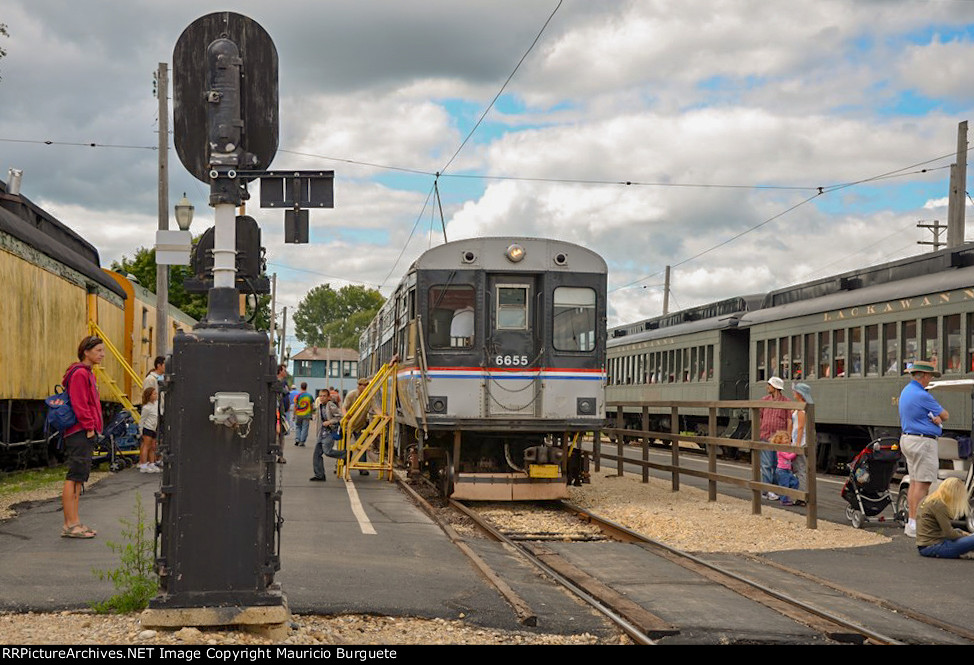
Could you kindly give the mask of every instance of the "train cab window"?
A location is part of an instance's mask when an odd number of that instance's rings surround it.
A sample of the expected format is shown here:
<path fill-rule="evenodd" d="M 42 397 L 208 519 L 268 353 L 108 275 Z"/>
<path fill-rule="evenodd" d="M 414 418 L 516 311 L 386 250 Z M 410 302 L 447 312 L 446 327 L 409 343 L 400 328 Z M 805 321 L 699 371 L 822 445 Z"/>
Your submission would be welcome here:
<path fill-rule="evenodd" d="M 766 365 L 765 352 L 765 344 L 763 340 L 756 342 L 755 360 L 756 362 L 756 380 L 759 382 L 765 382 L 767 378 L 765 369 Z"/>
<path fill-rule="evenodd" d="M 916 359 L 917 349 L 917 324 L 915 320 L 902 322 L 902 345 L 903 355 L 902 359 L 904 372 L 910 367 Z"/>
<path fill-rule="evenodd" d="M 885 348 L 886 357 L 884 363 L 885 369 L 884 374 L 888 376 L 892 375 L 894 376 L 899 374 L 899 340 L 897 334 L 897 323 L 887 323 L 883 325 L 883 344 Z"/>
<path fill-rule="evenodd" d="M 847 371 L 849 376 L 862 376 L 862 329 L 858 327 L 849 329 L 849 361 Z"/>
<path fill-rule="evenodd" d="M 815 348 L 814 345 L 815 341 L 815 337 L 814 333 L 807 333 L 804 337 L 804 356 L 807 360 L 804 370 L 805 370 L 805 378 L 816 378 Z"/>
<path fill-rule="evenodd" d="M 939 350 L 938 335 L 938 322 L 937 318 L 928 318 L 922 320 L 921 327 L 921 347 L 923 351 L 923 356 L 920 360 L 928 360 L 933 361 L 938 364 L 940 354 Z"/>
<path fill-rule="evenodd" d="M 943 317 L 944 339 L 944 348 L 946 349 L 944 369 L 946 373 L 959 373 L 963 371 L 961 360 L 961 343 L 960 314 Z"/>
<path fill-rule="evenodd" d="M 596 332 L 596 293 L 594 289 L 581 287 L 559 287 L 554 289 L 553 298 L 553 346 L 558 351 L 591 351 L 595 348 Z M 526 297 L 526 288 L 517 288 L 521 295 Z M 526 309 L 517 310 L 526 317 Z M 642 375 L 642 362 L 641 360 L 638 374 Z M 500 306 L 498 312 L 498 321 L 500 321 Z"/>
<path fill-rule="evenodd" d="M 832 374 L 831 369 L 831 354 L 830 331 L 819 332 L 819 378 L 831 378 Z"/>
<path fill-rule="evenodd" d="M 528 326 L 528 287 L 524 285 L 498 285 L 496 299 L 496 328 L 507 330 L 526 330 Z"/>
<path fill-rule="evenodd" d="M 877 325 L 873 325 L 865 327 L 866 348 L 866 372 L 867 376 L 878 376 L 879 372 L 879 330 Z"/>
<path fill-rule="evenodd" d="M 429 299 L 429 324 L 428 341 L 430 348 L 445 349 L 449 348 L 460 349 L 473 347 L 475 332 L 475 314 L 474 309 L 475 299 L 474 286 L 454 285 L 452 286 L 435 286 L 430 288 Z"/>

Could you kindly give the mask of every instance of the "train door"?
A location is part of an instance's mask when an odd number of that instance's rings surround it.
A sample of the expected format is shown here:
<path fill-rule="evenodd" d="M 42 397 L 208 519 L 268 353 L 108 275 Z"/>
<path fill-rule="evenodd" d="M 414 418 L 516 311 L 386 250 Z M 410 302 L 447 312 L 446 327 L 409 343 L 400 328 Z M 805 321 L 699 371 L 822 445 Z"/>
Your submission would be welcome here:
<path fill-rule="evenodd" d="M 539 314 L 540 297 L 537 276 L 518 274 L 509 275 L 497 274 L 488 277 L 487 306 L 489 312 L 485 364 L 486 376 L 485 385 L 486 413 L 491 416 L 502 415 L 510 416 L 537 417 L 540 409 L 540 378 L 541 330 Z"/>

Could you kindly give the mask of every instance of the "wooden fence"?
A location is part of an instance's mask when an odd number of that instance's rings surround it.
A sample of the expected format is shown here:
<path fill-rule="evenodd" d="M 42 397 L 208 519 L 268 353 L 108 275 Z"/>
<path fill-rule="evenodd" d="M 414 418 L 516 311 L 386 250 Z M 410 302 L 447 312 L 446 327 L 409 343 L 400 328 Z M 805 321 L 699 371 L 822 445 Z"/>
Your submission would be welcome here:
<path fill-rule="evenodd" d="M 619 476 L 623 475 L 624 463 L 642 467 L 642 482 L 649 482 L 649 468 L 671 473 L 672 491 L 679 491 L 681 475 L 708 479 L 708 501 L 717 501 L 717 482 L 727 483 L 750 489 L 752 494 L 752 514 L 761 514 L 761 492 L 782 492 L 791 498 L 806 501 L 806 524 L 809 529 L 817 529 L 816 456 L 816 437 L 813 405 L 804 403 L 763 400 L 743 400 L 739 401 L 695 401 L 607 402 L 607 415 L 616 410 L 618 426 L 624 423 L 624 409 L 641 409 L 641 429 L 637 430 L 620 427 L 606 428 L 595 433 L 593 455 L 595 470 L 599 470 L 602 457 L 616 461 Z M 780 445 L 762 441 L 717 437 L 717 409 L 749 409 L 753 436 L 761 421 L 761 410 L 767 408 L 805 411 L 806 416 L 805 431 L 806 447 Z M 807 476 L 807 492 L 799 491 L 761 482 L 760 450 L 794 452 L 806 458 Z M 717 446 L 727 448 L 750 449 L 751 461 L 751 479 L 745 479 L 717 473 Z M 708 436 L 681 434 L 679 430 L 679 411 L 687 408 L 708 409 Z M 680 441 L 694 443 L 706 449 L 708 463 L 707 472 L 680 467 Z M 670 443 L 671 465 L 649 462 L 649 444 L 652 439 Z M 649 411 L 670 408 L 671 432 L 649 431 Z M 642 439 L 642 460 L 637 460 L 624 457 L 625 439 Z M 615 455 L 602 452 L 602 433 L 608 435 L 618 449 Z"/>

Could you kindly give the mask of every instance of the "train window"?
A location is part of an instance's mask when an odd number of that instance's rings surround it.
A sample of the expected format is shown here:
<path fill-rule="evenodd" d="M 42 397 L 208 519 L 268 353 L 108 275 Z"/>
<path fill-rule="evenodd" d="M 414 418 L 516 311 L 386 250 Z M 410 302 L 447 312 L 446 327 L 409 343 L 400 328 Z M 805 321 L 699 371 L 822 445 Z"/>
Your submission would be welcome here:
<path fill-rule="evenodd" d="M 594 289 L 579 287 L 559 287 L 554 289 L 553 298 L 553 345 L 556 350 L 567 351 L 591 351 L 595 348 L 596 332 L 596 293 Z M 638 374 L 642 373 L 641 360 Z"/>
<path fill-rule="evenodd" d="M 899 340 L 897 334 L 897 323 L 887 323 L 883 325 L 883 345 L 885 349 L 886 357 L 884 363 L 885 368 L 884 375 L 897 375 L 899 366 Z"/>
<path fill-rule="evenodd" d="M 706 368 L 707 380 L 712 380 L 714 377 L 714 345 L 707 345 L 706 350 Z"/>
<path fill-rule="evenodd" d="M 846 352 L 845 329 L 833 330 L 833 341 L 835 349 L 835 377 L 846 377 Z"/>
<path fill-rule="evenodd" d="M 641 384 L 648 384 L 648 374 L 649 354 L 644 354 L 641 356 L 642 360 L 643 368 L 642 379 Z"/>
<path fill-rule="evenodd" d="M 831 369 L 831 354 L 830 331 L 819 332 L 819 378 L 831 378 L 832 374 Z"/>
<path fill-rule="evenodd" d="M 475 320 L 474 306 L 475 302 L 474 286 L 454 285 L 450 286 L 434 286 L 429 289 L 429 322 L 428 343 L 431 348 L 471 348 L 474 342 Z"/>
<path fill-rule="evenodd" d="M 862 376 L 862 329 L 859 327 L 849 329 L 849 361 L 848 372 L 850 376 Z"/>
<path fill-rule="evenodd" d="M 803 377 L 803 370 L 801 336 L 800 335 L 792 336 L 791 349 L 792 377 L 797 380 L 801 380 Z"/>
<path fill-rule="evenodd" d="M 528 328 L 528 287 L 521 285 L 498 285 L 497 289 L 496 310 L 496 328 L 510 330 L 524 330 Z"/>
<path fill-rule="evenodd" d="M 921 360 L 933 361 L 936 365 L 939 358 L 938 329 L 938 323 L 937 318 L 928 318 L 922 320 L 921 327 L 921 347 L 923 350 L 923 356 Z"/>
<path fill-rule="evenodd" d="M 963 371 L 961 360 L 961 343 L 960 314 L 943 317 L 943 322 L 946 356 L 945 373 L 959 373 Z"/>
<path fill-rule="evenodd" d="M 756 380 L 759 382 L 763 382 L 767 380 L 765 369 L 766 365 L 765 350 L 765 344 L 763 340 L 756 342 L 756 350 L 755 354 L 756 366 Z"/>
<path fill-rule="evenodd" d="M 777 341 L 776 339 L 771 339 L 767 341 L 768 351 L 768 370 L 769 378 L 775 376 L 780 376 L 778 368 Z"/>
<path fill-rule="evenodd" d="M 967 358 L 966 367 L 969 372 L 974 372 L 974 314 L 967 314 L 967 321 L 968 340 L 967 347 Z"/>
<path fill-rule="evenodd" d="M 805 371 L 805 378 L 816 378 L 815 348 L 814 347 L 815 337 L 814 333 L 807 333 L 804 337 L 804 356 L 807 360 L 807 364 L 804 369 Z"/>
<path fill-rule="evenodd" d="M 879 372 L 879 329 L 877 325 L 872 325 L 865 328 L 866 348 L 866 354 L 867 358 L 866 367 L 866 372 L 868 376 L 878 376 Z"/>
<path fill-rule="evenodd" d="M 693 347 L 691 350 L 691 360 L 690 381 L 696 381 L 700 380 L 699 373 L 698 347 Z"/>
<path fill-rule="evenodd" d="M 903 371 L 906 371 L 916 359 L 917 347 L 917 332 L 916 327 L 917 325 L 915 320 L 902 322 L 902 333 L 901 335 L 903 347 Z"/>

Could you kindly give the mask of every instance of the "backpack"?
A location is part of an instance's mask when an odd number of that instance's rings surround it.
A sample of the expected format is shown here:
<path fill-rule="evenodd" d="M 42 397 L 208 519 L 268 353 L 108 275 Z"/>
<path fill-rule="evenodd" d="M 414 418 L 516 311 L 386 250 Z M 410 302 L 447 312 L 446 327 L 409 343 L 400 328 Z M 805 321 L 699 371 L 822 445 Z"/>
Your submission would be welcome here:
<path fill-rule="evenodd" d="M 44 400 L 48 410 L 45 422 L 45 426 L 48 431 L 54 430 L 63 435 L 64 431 L 77 424 L 77 418 L 71 406 L 69 396 L 65 387 L 59 384 L 55 386 L 55 392 Z M 65 381 L 67 385 L 73 373 L 81 367 L 75 367 L 68 374 Z"/>

